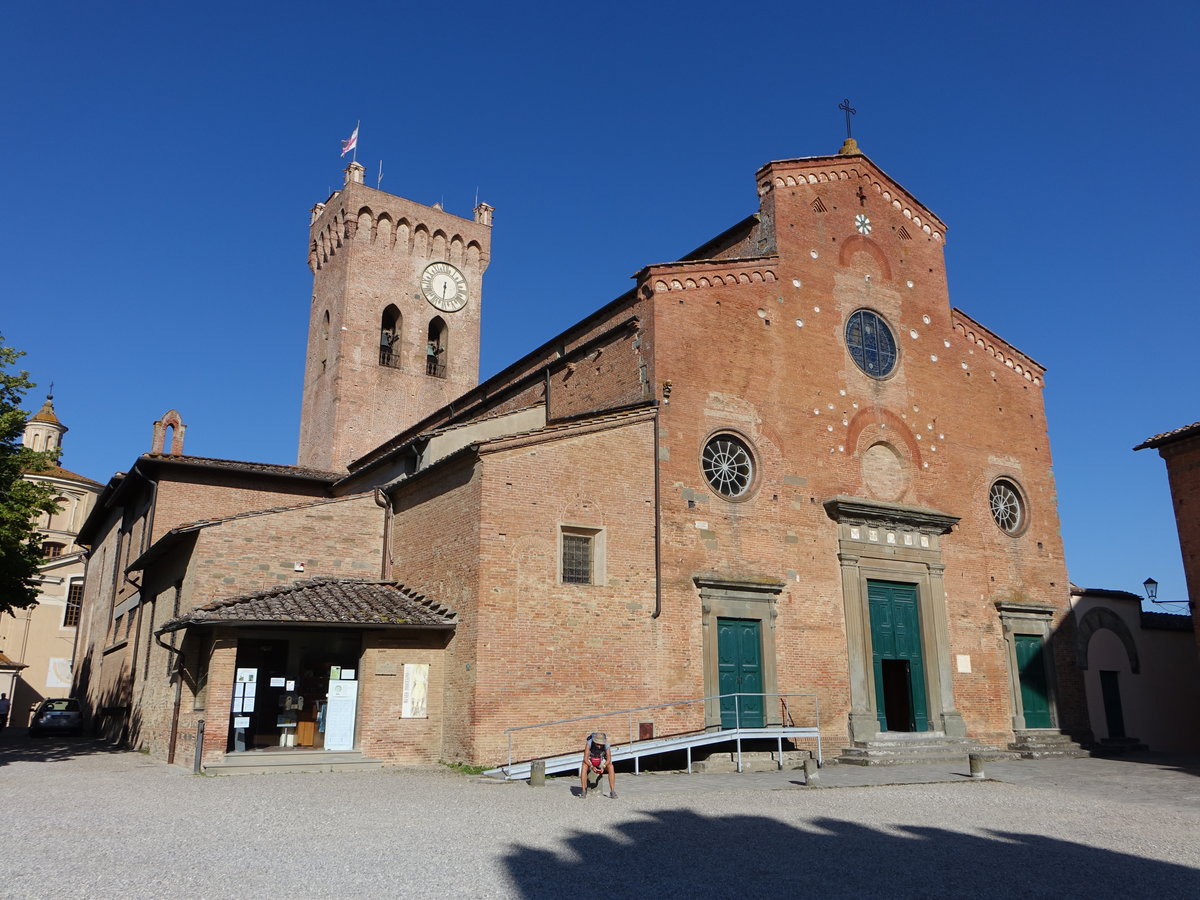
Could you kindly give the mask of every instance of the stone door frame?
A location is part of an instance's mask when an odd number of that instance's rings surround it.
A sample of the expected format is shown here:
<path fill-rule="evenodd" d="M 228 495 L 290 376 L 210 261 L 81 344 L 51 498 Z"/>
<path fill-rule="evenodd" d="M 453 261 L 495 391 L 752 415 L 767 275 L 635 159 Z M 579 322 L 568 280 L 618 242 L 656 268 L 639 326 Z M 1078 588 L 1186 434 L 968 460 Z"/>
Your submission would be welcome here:
<path fill-rule="evenodd" d="M 841 576 L 845 616 L 850 695 L 849 736 L 852 741 L 870 741 L 879 736 L 867 581 L 882 581 L 915 585 L 917 591 L 928 718 L 932 733 L 966 737 L 966 727 L 954 701 L 940 536 L 949 532 L 960 519 L 929 509 L 838 495 L 824 504 L 829 517 L 838 523 Z"/>
<path fill-rule="evenodd" d="M 710 574 L 698 574 L 692 577 L 699 591 L 702 615 L 702 654 L 704 697 L 714 697 L 719 693 L 718 645 L 717 618 L 758 620 L 760 624 L 762 679 L 763 694 L 778 693 L 775 633 L 778 614 L 777 600 L 787 582 L 769 577 L 758 579 L 732 579 Z M 706 730 L 719 730 L 721 726 L 720 701 L 710 700 L 705 703 L 704 726 Z M 766 725 L 781 725 L 783 720 L 777 705 L 764 701 L 764 720 Z"/>
<path fill-rule="evenodd" d="M 1050 639 L 1053 628 L 1053 617 L 1058 610 L 1054 607 L 1035 604 L 996 601 L 995 605 L 999 613 L 1005 642 L 1009 673 L 1010 698 L 1013 712 L 1013 730 L 1017 732 L 1031 730 L 1026 726 L 1020 683 L 1020 673 L 1016 653 L 1016 635 L 1026 635 L 1039 637 L 1041 641 L 1042 657 L 1051 722 L 1049 729 L 1034 729 L 1039 731 L 1058 730 L 1060 721 L 1057 705 L 1057 687 Z"/>

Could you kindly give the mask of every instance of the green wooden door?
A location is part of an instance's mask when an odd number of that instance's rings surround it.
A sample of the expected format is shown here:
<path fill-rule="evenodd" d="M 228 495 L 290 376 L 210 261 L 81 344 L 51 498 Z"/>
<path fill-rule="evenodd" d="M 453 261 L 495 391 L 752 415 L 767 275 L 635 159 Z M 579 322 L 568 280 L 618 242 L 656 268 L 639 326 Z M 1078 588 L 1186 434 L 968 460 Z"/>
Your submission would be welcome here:
<path fill-rule="evenodd" d="M 1042 638 L 1036 635 L 1015 635 L 1015 647 L 1023 712 L 1026 728 L 1050 728 L 1052 725 L 1046 679 L 1045 659 Z"/>
<path fill-rule="evenodd" d="M 721 728 L 748 727 L 760 727 L 764 726 L 763 681 L 762 675 L 760 621 L 718 618 L 718 691 L 723 697 L 720 702 Z M 749 694 L 757 696 L 725 697 L 730 694 Z"/>
<path fill-rule="evenodd" d="M 868 580 L 868 598 L 870 615 L 877 714 L 880 729 L 884 731 L 929 731 L 924 667 L 923 663 L 917 589 L 915 585 Z"/>
<path fill-rule="evenodd" d="M 1109 739 L 1126 738 L 1120 692 L 1118 671 L 1101 670 L 1099 674 L 1108 735 Z"/>

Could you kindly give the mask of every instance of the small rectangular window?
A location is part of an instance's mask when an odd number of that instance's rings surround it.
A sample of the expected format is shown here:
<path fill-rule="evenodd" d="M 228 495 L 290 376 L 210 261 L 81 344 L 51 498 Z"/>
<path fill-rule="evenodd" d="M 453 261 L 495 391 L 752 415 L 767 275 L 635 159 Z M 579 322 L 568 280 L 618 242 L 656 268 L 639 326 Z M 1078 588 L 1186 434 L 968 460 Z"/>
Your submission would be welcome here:
<path fill-rule="evenodd" d="M 69 586 L 63 623 L 63 627 L 77 627 L 80 619 L 83 595 L 83 580 L 73 580 Z"/>
<path fill-rule="evenodd" d="M 562 561 L 561 576 L 563 583 L 584 584 L 593 584 L 593 535 L 571 533 L 564 531 L 562 535 Z"/>

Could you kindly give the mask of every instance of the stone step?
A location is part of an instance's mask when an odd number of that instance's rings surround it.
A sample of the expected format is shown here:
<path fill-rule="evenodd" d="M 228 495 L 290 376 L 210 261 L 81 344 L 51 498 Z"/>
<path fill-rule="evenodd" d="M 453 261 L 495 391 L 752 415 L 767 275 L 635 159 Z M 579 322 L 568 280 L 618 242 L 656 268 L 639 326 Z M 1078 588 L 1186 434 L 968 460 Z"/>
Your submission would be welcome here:
<path fill-rule="evenodd" d="M 711 754 L 706 759 L 692 760 L 692 771 L 696 773 L 728 773 L 737 771 L 737 753 L 720 752 Z M 742 772 L 759 772 L 776 771 L 780 768 L 775 751 L 742 751 Z M 813 757 L 809 751 L 795 750 L 784 750 L 781 768 L 786 770 L 803 769 L 804 761 Z"/>
<path fill-rule="evenodd" d="M 1078 758 L 1090 756 L 1089 752 L 1067 735 L 1052 731 L 1024 731 L 1015 733 L 1015 740 L 1008 745 L 1009 749 L 1024 759 Z"/>
<path fill-rule="evenodd" d="M 1040 744 L 1048 744 L 1055 743 L 1072 744 L 1076 743 L 1070 736 L 1056 731 L 1045 732 L 1039 731 L 1019 731 L 1014 733 L 1014 743 L 1030 742 Z"/>
<path fill-rule="evenodd" d="M 843 748 L 837 759 L 841 764 L 866 766 L 908 765 L 942 763 L 951 760 L 964 760 L 970 753 L 977 753 L 987 759 L 1012 758 L 1016 755 L 1000 749 L 979 744 L 975 739 L 963 737 L 948 737 L 939 733 L 923 732 L 908 733 L 886 733 L 871 741 L 855 741 L 851 747 Z"/>
<path fill-rule="evenodd" d="M 384 766 L 382 760 L 368 757 L 357 751 L 313 751 L 296 750 L 292 751 L 257 751 L 227 754 L 222 761 L 204 766 L 204 773 L 210 775 L 290 774 L 307 773 L 367 771 L 380 769 Z"/>

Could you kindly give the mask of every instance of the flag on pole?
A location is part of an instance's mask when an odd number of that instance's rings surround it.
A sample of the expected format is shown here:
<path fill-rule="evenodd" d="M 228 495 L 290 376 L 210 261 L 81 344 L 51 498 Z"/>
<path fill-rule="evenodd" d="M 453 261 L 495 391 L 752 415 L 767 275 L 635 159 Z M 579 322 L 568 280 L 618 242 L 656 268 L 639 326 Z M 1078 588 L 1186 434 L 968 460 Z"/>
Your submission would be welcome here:
<path fill-rule="evenodd" d="M 350 137 L 346 140 L 342 141 L 342 149 L 341 156 L 344 157 L 349 152 L 356 150 L 359 130 L 359 124 L 356 124 L 356 126 Z"/>

